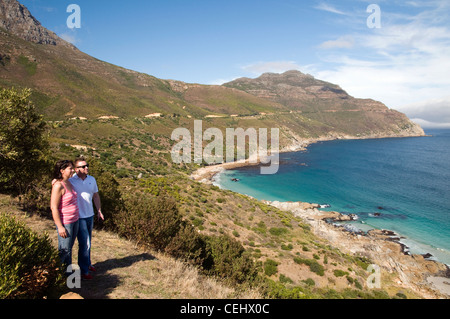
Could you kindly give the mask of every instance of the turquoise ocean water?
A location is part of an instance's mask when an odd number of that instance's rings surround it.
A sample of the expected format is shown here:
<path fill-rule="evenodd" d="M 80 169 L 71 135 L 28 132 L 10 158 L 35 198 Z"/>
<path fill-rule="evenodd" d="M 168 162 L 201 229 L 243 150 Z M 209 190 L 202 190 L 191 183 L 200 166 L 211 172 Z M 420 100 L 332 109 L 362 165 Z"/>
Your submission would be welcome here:
<path fill-rule="evenodd" d="M 374 228 L 391 230 L 404 237 L 401 241 L 408 246 L 411 253 L 431 253 L 435 259 L 450 265 L 450 130 L 429 130 L 425 132 L 432 136 L 422 137 L 333 141 L 317 143 L 309 146 L 307 151 L 281 154 L 279 172 L 274 175 L 261 175 L 259 167 L 249 167 L 227 171 L 216 177 L 216 184 L 223 188 L 251 196 L 260 200 L 279 201 L 299 201 L 332 205 L 327 210 L 356 214 L 360 218 L 351 225 L 365 231 Z M 231 178 L 237 178 L 240 182 L 233 182 Z"/>

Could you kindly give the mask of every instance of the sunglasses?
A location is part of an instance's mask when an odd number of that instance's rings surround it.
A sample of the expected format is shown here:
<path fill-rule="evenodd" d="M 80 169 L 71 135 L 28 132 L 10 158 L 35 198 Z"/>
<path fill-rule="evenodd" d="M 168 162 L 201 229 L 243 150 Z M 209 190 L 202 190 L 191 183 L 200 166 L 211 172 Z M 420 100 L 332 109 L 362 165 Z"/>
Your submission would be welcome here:
<path fill-rule="evenodd" d="M 89 168 L 89 165 L 85 165 L 83 166 L 79 166 L 76 168 L 81 169 Z"/>

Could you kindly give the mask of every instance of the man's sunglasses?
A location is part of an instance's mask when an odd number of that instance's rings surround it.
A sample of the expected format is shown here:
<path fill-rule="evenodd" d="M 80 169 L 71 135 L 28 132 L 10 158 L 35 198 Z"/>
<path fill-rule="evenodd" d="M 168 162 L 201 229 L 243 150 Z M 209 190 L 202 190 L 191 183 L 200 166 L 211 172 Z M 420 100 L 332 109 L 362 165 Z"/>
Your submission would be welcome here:
<path fill-rule="evenodd" d="M 79 166 L 76 168 L 81 169 L 89 168 L 89 165 L 85 165 L 83 166 Z"/>

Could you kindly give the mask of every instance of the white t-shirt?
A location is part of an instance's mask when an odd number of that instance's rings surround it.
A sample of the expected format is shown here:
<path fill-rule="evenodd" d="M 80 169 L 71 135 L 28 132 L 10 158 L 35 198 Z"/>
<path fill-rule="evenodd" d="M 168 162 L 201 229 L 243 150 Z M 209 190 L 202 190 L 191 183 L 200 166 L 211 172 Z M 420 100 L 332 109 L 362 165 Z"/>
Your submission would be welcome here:
<path fill-rule="evenodd" d="M 94 216 L 93 199 L 93 195 L 99 191 L 98 188 L 97 183 L 95 178 L 89 175 L 88 175 L 84 181 L 75 174 L 72 178 L 69 179 L 74 188 L 78 195 L 78 202 L 80 218 L 89 218 Z"/>

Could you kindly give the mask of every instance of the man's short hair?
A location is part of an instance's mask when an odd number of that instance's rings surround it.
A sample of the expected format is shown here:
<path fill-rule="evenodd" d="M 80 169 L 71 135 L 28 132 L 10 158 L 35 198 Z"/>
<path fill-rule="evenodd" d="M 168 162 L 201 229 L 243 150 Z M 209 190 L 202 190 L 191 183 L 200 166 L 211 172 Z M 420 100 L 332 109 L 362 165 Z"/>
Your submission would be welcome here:
<path fill-rule="evenodd" d="M 77 157 L 74 162 L 75 166 L 76 166 L 78 162 L 86 161 L 85 157 L 83 156 L 79 156 L 81 157 Z"/>

